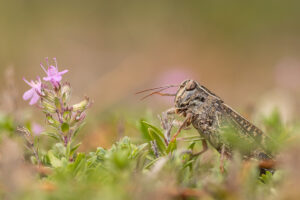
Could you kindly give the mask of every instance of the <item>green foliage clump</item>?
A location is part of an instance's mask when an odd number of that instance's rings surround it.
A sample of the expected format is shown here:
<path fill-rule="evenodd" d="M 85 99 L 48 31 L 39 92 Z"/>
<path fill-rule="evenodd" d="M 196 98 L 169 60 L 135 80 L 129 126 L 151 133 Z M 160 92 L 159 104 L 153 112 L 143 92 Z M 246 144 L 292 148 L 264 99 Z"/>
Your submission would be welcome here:
<path fill-rule="evenodd" d="M 230 137 L 232 133 L 228 128 L 229 141 L 235 145 L 237 151 L 232 160 L 225 160 L 225 173 L 220 172 L 220 154 L 211 147 L 208 152 L 198 157 L 192 155 L 202 149 L 199 141 L 203 138 L 197 135 L 182 137 L 170 141 L 162 129 L 142 119 L 138 126 L 142 136 L 142 142 L 136 142 L 128 137 L 124 137 L 107 149 L 100 147 L 91 152 L 77 152 L 78 145 L 65 145 L 60 142 L 53 144 L 49 150 L 42 149 L 38 152 L 40 160 L 40 165 L 32 158 L 36 171 L 31 173 L 30 184 L 15 190 L 12 197 L 22 199 L 273 199 L 286 194 L 280 189 L 286 187 L 286 180 L 288 176 L 288 168 L 278 167 L 274 174 L 268 172 L 260 177 L 257 161 L 243 161 L 239 153 L 242 149 L 252 148 L 244 141 L 240 141 Z M 272 142 L 280 145 L 275 147 L 270 144 L 270 151 L 282 151 L 282 146 L 288 146 L 288 137 L 298 135 L 292 131 L 298 129 L 288 129 L 281 121 L 278 113 L 274 112 L 272 116 L 264 119 L 265 128 L 270 135 Z M 12 195 L 11 190 L 0 189 L 0 194 L 4 197 Z M 27 167 L 23 167 L 24 173 L 33 170 Z M 291 162 L 286 165 L 291 167 Z"/>

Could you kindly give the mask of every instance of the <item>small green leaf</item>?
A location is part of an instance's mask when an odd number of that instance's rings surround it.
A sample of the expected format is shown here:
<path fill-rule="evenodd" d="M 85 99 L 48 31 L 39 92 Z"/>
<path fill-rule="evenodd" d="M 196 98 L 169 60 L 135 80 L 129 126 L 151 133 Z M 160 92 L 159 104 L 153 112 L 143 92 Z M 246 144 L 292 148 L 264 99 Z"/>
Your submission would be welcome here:
<path fill-rule="evenodd" d="M 188 147 L 188 149 L 193 150 L 196 143 L 197 142 L 192 142 Z"/>
<path fill-rule="evenodd" d="M 66 157 L 69 159 L 71 155 L 70 153 L 71 151 L 71 143 L 68 143 L 65 149 L 66 149 Z"/>
<path fill-rule="evenodd" d="M 148 143 L 145 143 L 138 146 L 138 147 L 134 149 L 131 153 L 132 156 L 135 157 L 140 153 L 143 151 L 143 148 L 144 150 L 147 145 L 148 147 Z"/>
<path fill-rule="evenodd" d="M 59 98 L 55 97 L 54 102 L 55 105 L 58 111 L 61 112 L 62 108 L 61 109 L 61 104 Z"/>
<path fill-rule="evenodd" d="M 82 143 L 79 143 L 77 144 L 73 147 L 72 147 L 70 151 L 70 155 L 71 157 L 78 148 L 81 144 Z"/>
<path fill-rule="evenodd" d="M 85 124 L 85 122 L 84 122 L 80 124 L 79 127 L 76 128 L 73 134 L 73 137 L 71 138 L 75 138 L 76 137 L 78 133 L 82 128 Z"/>
<path fill-rule="evenodd" d="M 148 129 L 148 125 L 145 124 L 143 119 L 142 118 L 139 122 L 139 128 L 145 140 L 146 139 L 147 141 L 151 141 L 152 140 L 150 136 L 149 137 Z"/>
<path fill-rule="evenodd" d="M 160 129 L 149 123 L 145 121 L 141 121 L 141 123 L 145 125 L 145 126 L 149 128 L 147 129 L 148 131 L 150 127 L 151 128 L 157 133 L 160 137 L 165 138 L 164 135 Z"/>
<path fill-rule="evenodd" d="M 56 157 L 51 150 L 48 152 L 48 156 L 50 160 L 51 165 L 56 168 L 59 167 L 63 166 L 62 165 L 62 164 L 61 160 Z"/>
<path fill-rule="evenodd" d="M 38 164 L 36 157 L 32 156 L 30 158 L 32 164 L 36 164 L 34 165 Z"/>
<path fill-rule="evenodd" d="M 85 159 L 85 154 L 83 153 L 78 153 L 76 158 L 74 162 L 74 170 L 75 174 L 79 172 L 78 171 L 84 167 L 85 161 L 84 163 Z"/>
<path fill-rule="evenodd" d="M 40 134 L 45 135 L 53 138 L 57 140 L 60 140 L 60 137 L 56 134 L 52 132 L 45 131 Z"/>
<path fill-rule="evenodd" d="M 158 158 L 157 158 L 149 162 L 144 168 L 144 169 L 148 169 L 149 168 L 160 159 L 162 158 L 160 157 Z"/>
<path fill-rule="evenodd" d="M 154 140 L 155 140 L 159 149 L 160 152 L 164 154 L 166 153 L 166 146 L 164 140 L 163 140 L 158 132 L 155 132 L 157 131 L 151 128 L 148 128 L 148 130 L 149 134 L 153 141 Z"/>
<path fill-rule="evenodd" d="M 170 152 L 172 153 L 177 147 L 177 144 L 176 139 L 172 141 L 171 141 L 168 146 L 166 150 L 167 153 L 171 153 Z"/>
<path fill-rule="evenodd" d="M 53 152 L 56 156 L 60 156 L 62 157 L 67 155 L 67 148 L 61 143 L 57 143 L 53 146 L 52 150 L 53 148 Z"/>
<path fill-rule="evenodd" d="M 113 163 L 115 167 L 117 167 L 119 169 L 126 169 L 128 166 L 130 162 L 129 155 L 129 150 L 127 150 L 123 149 L 125 150 L 121 150 L 113 152 L 112 151 L 111 158 Z"/>
<path fill-rule="evenodd" d="M 65 111 L 63 114 L 63 116 L 64 120 L 69 121 L 71 118 L 71 112 L 69 111 Z"/>
<path fill-rule="evenodd" d="M 50 114 L 47 114 L 46 118 L 48 123 L 52 126 L 57 127 L 59 127 L 59 122 L 53 118 Z"/>
<path fill-rule="evenodd" d="M 63 123 L 61 126 L 61 128 L 62 132 L 66 134 L 67 132 L 68 134 L 69 128 L 69 124 L 67 123 Z"/>

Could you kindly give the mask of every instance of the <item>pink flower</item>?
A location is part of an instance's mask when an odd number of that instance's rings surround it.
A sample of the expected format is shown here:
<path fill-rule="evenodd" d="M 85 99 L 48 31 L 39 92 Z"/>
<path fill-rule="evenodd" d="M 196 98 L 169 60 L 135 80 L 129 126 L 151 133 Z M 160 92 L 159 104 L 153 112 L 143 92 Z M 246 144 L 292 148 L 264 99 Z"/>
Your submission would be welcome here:
<path fill-rule="evenodd" d="M 49 65 L 48 58 L 46 58 L 47 66 L 48 64 L 48 69 L 46 70 L 42 64 L 40 64 L 42 68 L 45 72 L 47 75 L 47 77 L 43 77 L 43 80 L 48 81 L 52 82 L 51 83 L 54 87 L 58 87 L 60 82 L 62 79 L 62 75 L 68 72 L 68 70 L 64 70 L 60 72 L 58 70 L 56 58 L 53 58 L 54 62 L 55 62 L 55 66 L 51 65 Z"/>
<path fill-rule="evenodd" d="M 31 99 L 29 103 L 31 105 L 35 104 L 39 100 L 41 92 L 42 83 L 40 78 L 38 76 L 38 80 L 36 81 L 31 80 L 31 82 L 27 81 L 24 77 L 23 80 L 32 88 L 30 89 L 23 94 L 23 99 L 26 101 L 30 99 Z"/>
<path fill-rule="evenodd" d="M 44 128 L 39 124 L 34 122 L 32 125 L 32 132 L 35 133 L 33 134 L 37 136 L 41 134 L 44 130 Z"/>
<path fill-rule="evenodd" d="M 179 67 L 181 68 L 176 68 L 176 66 L 173 66 L 171 70 L 168 70 L 164 72 L 159 76 L 157 78 L 155 85 L 161 86 L 172 85 L 178 85 L 185 80 L 190 79 L 192 79 L 194 76 L 192 71 L 189 71 L 185 69 L 185 66 Z M 165 97 L 157 96 L 156 98 L 161 102 L 169 103 L 173 103 L 174 99 L 174 97 Z M 162 93 L 166 93 L 175 94 L 178 89 L 177 87 L 173 87 L 168 89 L 167 89 Z"/>

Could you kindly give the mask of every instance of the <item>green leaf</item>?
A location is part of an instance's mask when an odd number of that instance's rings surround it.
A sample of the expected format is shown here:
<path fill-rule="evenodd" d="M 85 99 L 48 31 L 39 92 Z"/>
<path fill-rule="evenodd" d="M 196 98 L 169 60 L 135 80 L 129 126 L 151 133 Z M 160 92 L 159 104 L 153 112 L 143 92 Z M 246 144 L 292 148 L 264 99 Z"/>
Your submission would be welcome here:
<path fill-rule="evenodd" d="M 160 137 L 165 138 L 164 135 L 160 129 L 153 125 L 145 121 L 141 121 L 142 124 L 146 127 L 147 127 L 147 130 L 149 130 L 149 128 L 152 128 Z"/>
<path fill-rule="evenodd" d="M 85 124 L 85 122 L 84 122 L 78 126 L 75 130 L 73 134 L 72 139 L 74 139 L 77 135 L 78 133 L 82 128 Z"/>
<path fill-rule="evenodd" d="M 148 169 L 149 168 L 156 162 L 160 159 L 162 158 L 160 157 L 158 158 L 157 158 L 149 162 L 144 168 L 144 169 Z"/>
<path fill-rule="evenodd" d="M 35 156 L 31 156 L 30 159 L 32 164 L 36 165 L 37 164 L 38 164 L 37 160 Z"/>
<path fill-rule="evenodd" d="M 172 141 L 171 141 L 168 146 L 166 150 L 167 153 L 171 153 L 170 152 L 172 153 L 177 147 L 177 144 L 176 139 Z"/>
<path fill-rule="evenodd" d="M 273 176 L 271 172 L 267 171 L 266 170 L 266 174 L 262 174 L 259 179 L 265 184 L 268 184 L 272 182 Z"/>
<path fill-rule="evenodd" d="M 54 102 L 55 105 L 59 112 L 62 110 L 61 105 L 59 98 L 55 97 Z"/>
<path fill-rule="evenodd" d="M 76 175 L 85 165 L 85 161 L 84 163 L 85 159 L 85 154 L 83 153 L 78 153 L 76 158 L 74 162 L 74 171 Z"/>
<path fill-rule="evenodd" d="M 145 148 L 146 147 L 148 146 L 148 143 L 145 143 L 138 146 L 138 147 L 134 149 L 131 153 L 132 156 L 135 157 L 141 153 Z"/>
<path fill-rule="evenodd" d="M 50 160 L 51 165 L 56 168 L 59 167 L 63 166 L 62 165 L 62 161 L 55 156 L 51 150 L 49 151 L 48 152 L 48 156 Z"/>
<path fill-rule="evenodd" d="M 155 130 L 151 128 L 148 128 L 148 131 L 151 138 L 156 141 L 159 151 L 163 154 L 167 153 L 166 152 L 166 146 L 164 141 L 163 138 L 161 138 L 160 134 Z"/>
<path fill-rule="evenodd" d="M 48 123 L 52 126 L 56 128 L 60 127 L 59 126 L 59 122 L 53 118 L 50 114 L 47 114 L 46 118 Z"/>
<path fill-rule="evenodd" d="M 117 167 L 117 169 L 126 169 L 129 165 L 130 161 L 129 156 L 129 152 L 130 154 L 129 150 L 123 149 L 118 151 L 112 152 L 111 156 L 111 160 L 115 167 Z"/>
<path fill-rule="evenodd" d="M 139 122 L 139 128 L 143 136 L 147 141 L 151 141 L 152 140 L 148 132 L 148 125 L 144 123 L 144 121 L 142 118 Z"/>
<path fill-rule="evenodd" d="M 197 142 L 192 142 L 188 147 L 188 149 L 193 150 L 196 143 Z"/>
<path fill-rule="evenodd" d="M 52 150 L 53 148 L 53 153 L 58 156 L 63 157 L 67 155 L 67 148 L 61 143 L 57 143 L 53 146 Z"/>
<path fill-rule="evenodd" d="M 56 134 L 52 132 L 45 131 L 40 134 L 45 135 L 49 137 L 53 138 L 57 140 L 60 140 L 60 137 Z"/>
<path fill-rule="evenodd" d="M 70 153 L 71 149 L 71 143 L 68 143 L 66 149 L 65 147 L 66 151 L 66 158 L 68 158 L 69 159 L 71 155 Z"/>
<path fill-rule="evenodd" d="M 67 123 L 63 123 L 61 126 L 61 128 L 62 132 L 67 133 L 68 133 L 69 129 L 69 124 Z"/>
<path fill-rule="evenodd" d="M 64 111 L 63 115 L 63 119 L 67 121 L 69 121 L 71 118 L 71 112 L 69 111 Z"/>
<path fill-rule="evenodd" d="M 82 143 L 79 143 L 77 144 L 73 147 L 72 147 L 70 151 L 70 155 L 71 157 L 78 148 L 81 144 Z"/>

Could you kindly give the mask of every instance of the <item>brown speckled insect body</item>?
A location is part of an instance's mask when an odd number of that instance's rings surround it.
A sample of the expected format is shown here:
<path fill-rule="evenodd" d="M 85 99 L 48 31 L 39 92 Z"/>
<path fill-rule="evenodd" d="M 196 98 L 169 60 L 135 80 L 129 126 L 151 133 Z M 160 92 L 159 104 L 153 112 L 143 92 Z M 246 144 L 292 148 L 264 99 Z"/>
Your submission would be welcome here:
<path fill-rule="evenodd" d="M 175 94 L 165 94 L 160 92 L 165 89 L 173 86 L 154 88 L 159 90 L 146 96 L 147 97 L 153 94 L 158 94 L 164 96 L 175 96 L 175 106 L 167 111 L 166 112 L 167 116 L 174 114 L 184 115 L 185 119 L 180 126 L 177 132 L 173 137 L 172 140 L 176 139 L 181 130 L 191 125 L 195 128 L 204 139 L 202 140 L 203 150 L 196 155 L 200 155 L 207 150 L 207 142 L 209 142 L 217 151 L 221 153 L 221 159 L 225 156 L 229 158 L 232 156 L 233 148 L 231 144 L 224 140 L 223 135 L 223 128 L 230 126 L 234 129 L 235 136 L 244 141 L 247 142 L 249 148 L 242 152 L 243 159 L 249 159 L 254 158 L 260 160 L 271 160 L 273 157 L 264 147 L 265 138 L 267 137 L 262 131 L 239 114 L 227 105 L 225 104 L 223 100 L 203 86 L 193 80 L 187 80 L 180 84 L 179 88 Z"/>
<path fill-rule="evenodd" d="M 235 136 L 247 141 L 250 147 L 247 152 L 243 152 L 244 159 L 255 158 L 262 160 L 272 159 L 272 155 L 265 150 L 264 145 L 264 141 L 266 136 L 262 131 L 239 114 L 227 105 L 217 96 L 206 88 L 195 81 L 191 80 L 185 80 L 180 86 L 175 97 L 175 102 L 174 113 L 180 114 L 186 117 L 185 124 L 182 126 L 187 126 L 191 124 L 196 128 L 202 137 L 212 145 L 215 149 L 221 153 L 223 151 L 226 156 L 231 156 L 232 152 L 232 148 L 231 144 L 227 143 L 222 136 L 222 128 L 229 126 L 234 127 L 236 135 Z"/>

